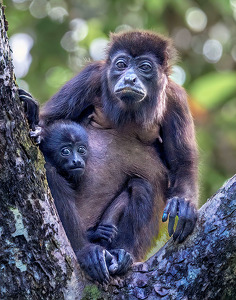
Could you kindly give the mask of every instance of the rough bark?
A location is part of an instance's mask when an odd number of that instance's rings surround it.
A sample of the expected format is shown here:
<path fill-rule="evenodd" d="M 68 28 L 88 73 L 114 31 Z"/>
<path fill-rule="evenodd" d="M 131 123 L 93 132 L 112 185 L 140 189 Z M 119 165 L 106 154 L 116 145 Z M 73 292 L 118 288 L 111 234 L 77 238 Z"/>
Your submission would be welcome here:
<path fill-rule="evenodd" d="M 0 86 L 0 205 L 0 299 L 41 299 L 45 297 L 49 299 L 72 299 L 81 295 L 84 285 L 82 281 L 77 281 L 81 276 L 72 250 L 57 215 L 47 184 L 44 168 L 44 161 L 37 147 L 33 145 L 28 136 L 29 129 L 24 117 L 23 110 L 16 93 L 17 89 L 14 79 L 11 57 L 6 31 L 7 25 L 1 3 L 0 6 Z"/>
<path fill-rule="evenodd" d="M 17 97 L 9 48 L 4 13 L 0 3 L 0 20 L 1 24 L 0 49 L 0 195 L 0 299 L 153 299 L 236 299 L 236 176 L 230 179 L 199 211 L 199 219 L 193 234 L 182 244 L 175 243 L 172 239 L 156 254 L 146 262 L 135 266 L 127 275 L 120 279 L 113 279 L 108 287 L 99 287 L 83 278 L 72 250 L 57 215 L 47 184 L 43 166 L 44 162 L 38 148 L 34 146 L 28 136 L 29 129 L 25 120 L 21 104 Z"/>

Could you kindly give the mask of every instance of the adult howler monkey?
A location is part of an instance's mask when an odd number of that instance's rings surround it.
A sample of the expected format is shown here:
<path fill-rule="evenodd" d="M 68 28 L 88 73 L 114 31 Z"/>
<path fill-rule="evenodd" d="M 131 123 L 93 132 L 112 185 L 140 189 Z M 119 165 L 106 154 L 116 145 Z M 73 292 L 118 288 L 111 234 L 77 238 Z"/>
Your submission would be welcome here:
<path fill-rule="evenodd" d="M 197 196 L 197 154 L 193 122 L 189 110 L 185 91 L 169 78 L 171 63 L 175 53 L 170 41 L 164 37 L 148 31 L 131 31 L 112 35 L 105 60 L 91 63 L 75 77 L 63 86 L 61 90 L 49 100 L 43 108 L 40 115 L 40 125 L 44 128 L 59 119 L 67 119 L 80 123 L 87 131 L 91 150 L 87 166 L 76 192 L 76 205 L 80 212 L 80 216 L 87 230 L 95 232 L 104 215 L 109 214 L 109 210 L 118 203 L 121 208 L 122 214 L 118 217 L 117 235 L 105 248 L 110 249 L 123 248 L 133 254 L 136 261 L 144 258 L 146 253 L 154 243 L 158 233 L 160 217 L 164 209 L 162 220 L 166 221 L 169 215 L 168 232 L 181 243 L 193 230 L 197 216 L 196 210 Z M 150 184 L 154 197 L 133 197 L 131 192 L 139 194 L 139 189 L 146 189 L 145 182 Z M 173 230 L 175 218 L 178 214 L 179 219 L 175 232 Z M 132 190 L 133 182 L 141 179 L 139 186 Z M 122 257 L 117 254 L 118 261 L 122 261 Z"/>

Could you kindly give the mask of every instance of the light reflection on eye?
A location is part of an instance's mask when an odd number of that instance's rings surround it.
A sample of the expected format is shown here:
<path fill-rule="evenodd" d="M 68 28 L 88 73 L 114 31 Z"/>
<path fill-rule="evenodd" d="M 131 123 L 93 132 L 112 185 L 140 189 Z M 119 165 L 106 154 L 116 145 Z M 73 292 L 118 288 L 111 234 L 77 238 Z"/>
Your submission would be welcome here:
<path fill-rule="evenodd" d="M 61 154 L 64 156 L 68 156 L 70 153 L 71 152 L 70 149 L 66 148 L 64 148 L 61 150 Z"/>
<path fill-rule="evenodd" d="M 81 146 L 78 148 L 78 152 L 83 155 L 85 155 L 87 153 L 87 149 L 83 146 Z"/>

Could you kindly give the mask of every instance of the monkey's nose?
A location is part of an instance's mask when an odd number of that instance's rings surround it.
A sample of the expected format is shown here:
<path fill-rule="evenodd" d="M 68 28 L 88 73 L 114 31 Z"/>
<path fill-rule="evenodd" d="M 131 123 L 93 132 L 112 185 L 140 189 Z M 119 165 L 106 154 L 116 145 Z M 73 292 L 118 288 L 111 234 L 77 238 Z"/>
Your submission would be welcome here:
<path fill-rule="evenodd" d="M 125 84 L 129 84 L 133 85 L 135 83 L 137 78 L 135 74 L 130 74 L 126 76 L 125 75 L 124 82 Z"/>
<path fill-rule="evenodd" d="M 73 160 L 73 163 L 75 167 L 82 167 L 82 162 L 79 160 Z"/>

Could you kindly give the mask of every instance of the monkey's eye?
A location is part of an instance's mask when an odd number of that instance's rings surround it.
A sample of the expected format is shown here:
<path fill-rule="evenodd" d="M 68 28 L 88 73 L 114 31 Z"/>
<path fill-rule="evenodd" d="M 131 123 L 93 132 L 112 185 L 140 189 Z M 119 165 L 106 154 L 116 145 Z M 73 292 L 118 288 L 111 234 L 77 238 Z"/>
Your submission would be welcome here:
<path fill-rule="evenodd" d="M 85 155 L 87 152 L 87 151 L 86 147 L 82 146 L 81 145 L 78 149 L 78 151 L 81 155 Z"/>
<path fill-rule="evenodd" d="M 70 155 L 71 152 L 70 149 L 66 148 L 62 148 L 64 149 L 61 149 L 61 155 L 66 156 Z"/>
<path fill-rule="evenodd" d="M 146 62 L 144 63 L 142 63 L 139 67 L 140 70 L 146 72 L 148 72 L 152 70 L 152 65 L 150 63 Z"/>
<path fill-rule="evenodd" d="M 126 68 L 127 66 L 127 65 L 123 60 L 119 60 L 116 62 L 116 66 L 117 68 L 122 70 Z"/>

